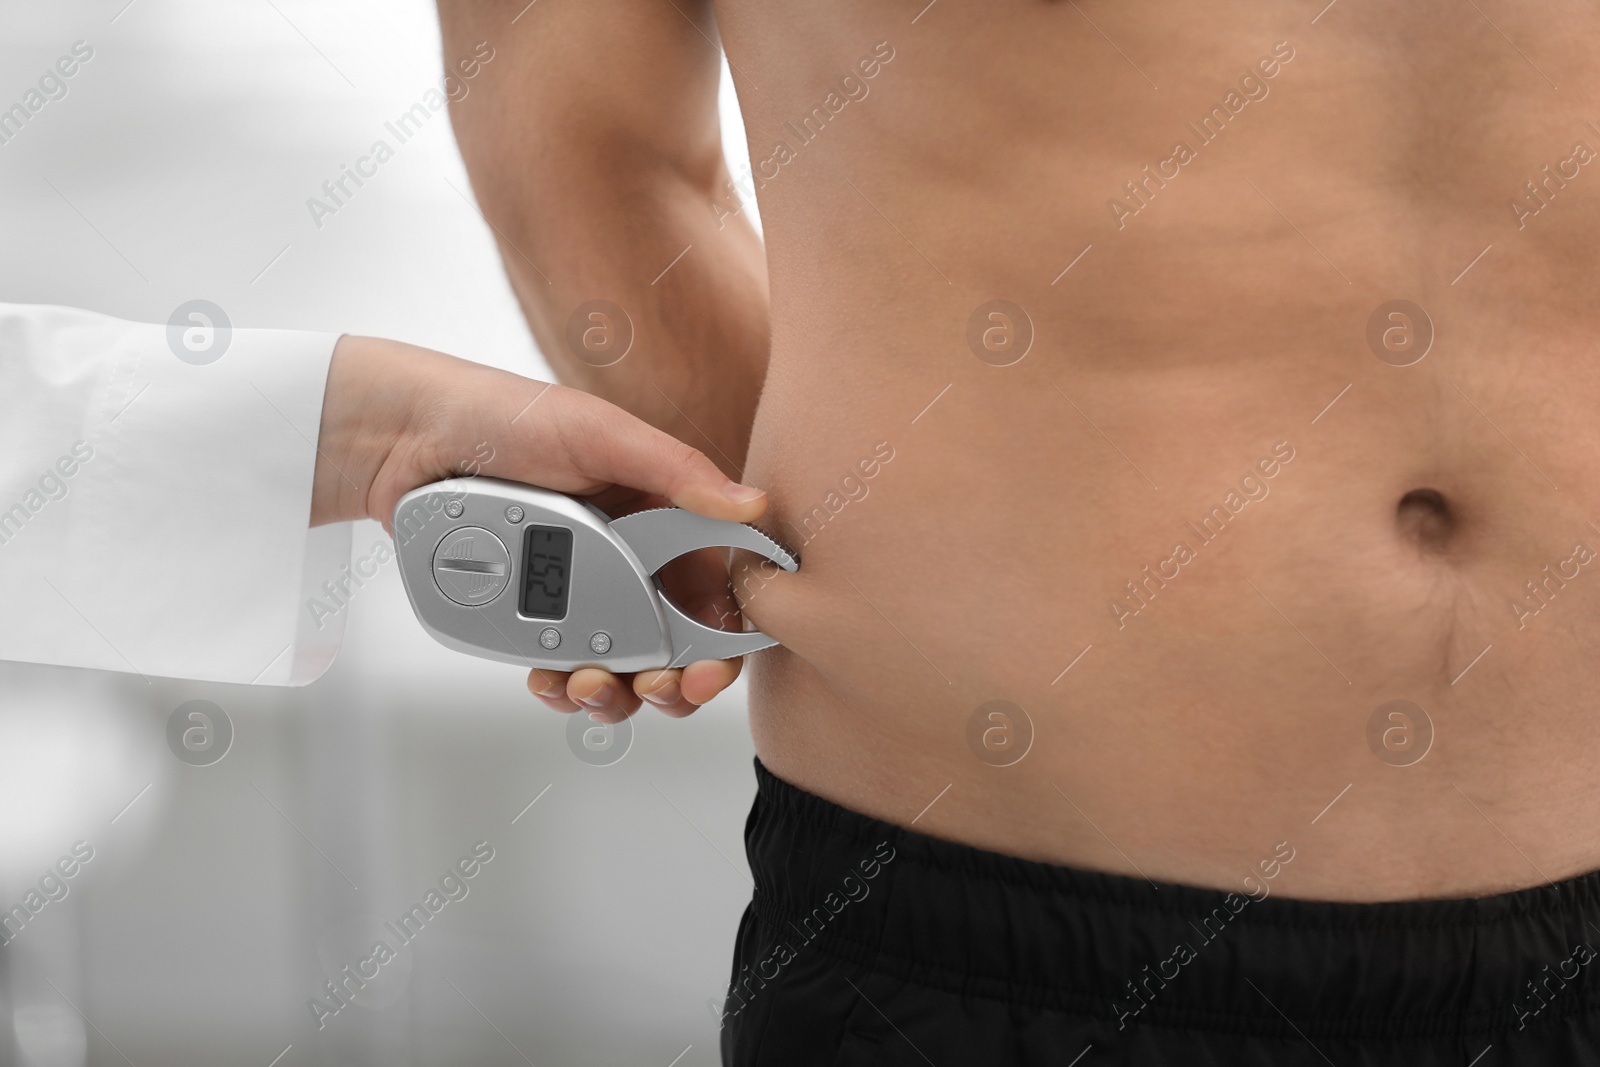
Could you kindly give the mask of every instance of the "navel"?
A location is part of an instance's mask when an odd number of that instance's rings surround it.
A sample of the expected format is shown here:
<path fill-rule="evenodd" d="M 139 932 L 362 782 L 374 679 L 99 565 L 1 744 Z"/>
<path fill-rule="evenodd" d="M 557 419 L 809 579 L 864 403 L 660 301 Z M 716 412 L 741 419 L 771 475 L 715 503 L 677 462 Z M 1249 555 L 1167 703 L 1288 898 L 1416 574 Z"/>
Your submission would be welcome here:
<path fill-rule="evenodd" d="M 1457 519 L 1448 501 L 1442 493 L 1432 488 L 1418 488 L 1405 493 L 1397 503 L 1396 518 L 1401 534 L 1423 551 L 1441 553 L 1446 549 L 1455 531 Z"/>

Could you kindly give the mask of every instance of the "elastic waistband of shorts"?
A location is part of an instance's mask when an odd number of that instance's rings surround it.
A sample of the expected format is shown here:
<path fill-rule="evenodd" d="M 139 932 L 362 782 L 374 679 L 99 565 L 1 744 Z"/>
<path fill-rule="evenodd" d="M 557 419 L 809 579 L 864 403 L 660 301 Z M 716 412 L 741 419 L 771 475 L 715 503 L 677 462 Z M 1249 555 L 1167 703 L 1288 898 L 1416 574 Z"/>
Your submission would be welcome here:
<path fill-rule="evenodd" d="M 1492 897 L 1357 904 L 1295 900 L 1171 884 L 1034 862 L 940 840 L 838 806 L 778 779 L 756 760 L 757 798 L 746 825 L 746 846 L 755 884 L 753 910 L 772 940 L 796 952 L 818 950 L 879 973 L 970 996 L 1130 1022 L 1249 1033 L 1293 1033 L 1356 1038 L 1486 1034 L 1551 1022 L 1600 1007 L 1600 965 L 1592 965 L 1600 939 L 1600 872 Z"/>

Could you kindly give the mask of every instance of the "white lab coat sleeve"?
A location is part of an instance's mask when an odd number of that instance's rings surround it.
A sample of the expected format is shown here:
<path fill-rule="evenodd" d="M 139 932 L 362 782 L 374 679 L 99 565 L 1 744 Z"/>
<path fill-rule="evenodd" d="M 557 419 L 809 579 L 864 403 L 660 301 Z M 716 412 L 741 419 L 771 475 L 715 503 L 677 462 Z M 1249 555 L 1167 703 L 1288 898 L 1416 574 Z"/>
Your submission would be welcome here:
<path fill-rule="evenodd" d="M 137 324 L 70 308 L 0 304 L 0 658 L 238 684 L 300 685 L 317 678 L 330 664 L 342 637 L 346 598 L 323 591 L 349 585 L 350 524 L 308 527 L 317 438 L 334 335 L 240 328 L 188 337 L 217 357 L 204 363 L 168 325 Z"/>

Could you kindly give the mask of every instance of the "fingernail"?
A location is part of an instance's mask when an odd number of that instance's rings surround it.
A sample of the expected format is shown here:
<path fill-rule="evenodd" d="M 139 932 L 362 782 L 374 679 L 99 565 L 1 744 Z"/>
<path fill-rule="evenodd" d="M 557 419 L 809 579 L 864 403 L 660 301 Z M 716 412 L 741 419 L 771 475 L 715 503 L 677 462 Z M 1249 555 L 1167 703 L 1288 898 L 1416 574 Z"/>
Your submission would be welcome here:
<path fill-rule="evenodd" d="M 667 706 L 677 703 L 681 696 L 681 690 L 678 682 L 673 680 L 643 695 L 644 699 L 656 705 Z"/>
<path fill-rule="evenodd" d="M 577 698 L 580 703 L 592 709 L 604 709 L 610 706 L 615 698 L 614 687 L 603 685 L 593 693 L 585 697 Z"/>
<path fill-rule="evenodd" d="M 723 491 L 725 496 L 733 502 L 742 504 L 749 503 L 766 496 L 763 490 L 733 482 L 728 482 Z"/>
<path fill-rule="evenodd" d="M 545 688 L 538 690 L 536 695 L 547 698 L 552 698 L 565 695 L 565 682 L 558 679 L 553 681 L 549 681 Z"/>

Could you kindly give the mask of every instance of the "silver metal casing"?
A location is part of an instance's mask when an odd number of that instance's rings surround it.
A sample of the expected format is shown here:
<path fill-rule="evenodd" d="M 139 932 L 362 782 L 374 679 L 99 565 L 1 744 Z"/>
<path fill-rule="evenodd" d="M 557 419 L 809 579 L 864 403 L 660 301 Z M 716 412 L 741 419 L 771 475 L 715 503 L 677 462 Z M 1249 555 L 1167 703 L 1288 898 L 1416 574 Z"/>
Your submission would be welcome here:
<path fill-rule="evenodd" d="M 630 547 L 610 529 L 609 518 L 588 504 L 559 493 L 495 479 L 473 477 L 435 483 L 407 493 L 396 506 L 394 530 L 400 572 L 414 610 L 424 629 L 444 645 L 473 655 L 526 666 L 568 671 L 593 666 L 620 673 L 665 666 L 672 658 L 667 621 L 652 580 Z M 475 526 L 496 535 L 509 553 L 512 573 L 502 592 L 480 606 L 462 605 L 446 595 L 435 577 L 434 554 L 454 531 Z M 573 531 L 567 612 L 562 619 L 526 618 L 519 613 L 525 531 L 536 526 L 559 526 Z M 541 646 L 540 636 L 548 628 L 560 633 L 560 644 L 552 650 Z M 590 650 L 595 633 L 609 636 L 609 651 L 600 655 Z M 506 510 L 514 506 L 524 509 L 520 523 L 509 522 Z M 453 500 L 462 505 L 459 516 L 446 514 Z"/>
<path fill-rule="evenodd" d="M 426 631 L 448 647 L 477 656 L 562 672 L 596 666 L 619 674 L 681 665 L 697 660 L 739 657 L 778 643 L 759 631 L 724 631 L 699 623 L 661 595 L 653 574 L 667 562 L 689 551 L 722 545 L 759 553 L 785 571 L 798 571 L 799 558 L 765 534 L 746 524 L 710 519 L 675 508 L 650 509 L 613 520 L 589 504 L 560 493 L 496 479 L 475 477 L 442 481 L 410 492 L 397 503 L 393 524 L 400 573 L 414 610 Z M 522 614 L 528 530 L 541 528 L 570 530 L 572 545 L 565 589 L 565 611 L 558 619 Z"/>

